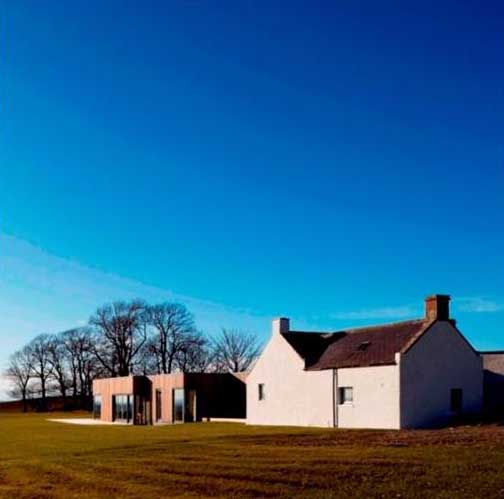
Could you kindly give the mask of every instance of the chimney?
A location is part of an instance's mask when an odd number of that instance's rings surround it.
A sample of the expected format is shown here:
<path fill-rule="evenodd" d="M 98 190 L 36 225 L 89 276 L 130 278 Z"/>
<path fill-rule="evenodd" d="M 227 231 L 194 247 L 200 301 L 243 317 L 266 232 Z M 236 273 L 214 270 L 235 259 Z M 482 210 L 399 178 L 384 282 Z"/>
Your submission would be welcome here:
<path fill-rule="evenodd" d="M 288 318 L 277 318 L 272 320 L 272 334 L 274 335 L 279 334 L 288 333 L 290 328 L 290 319 Z"/>
<path fill-rule="evenodd" d="M 437 320 L 446 321 L 450 320 L 450 314 L 449 307 L 450 295 L 443 295 L 437 294 L 435 295 L 431 295 L 425 298 L 425 307 L 426 319 L 430 321 Z"/>

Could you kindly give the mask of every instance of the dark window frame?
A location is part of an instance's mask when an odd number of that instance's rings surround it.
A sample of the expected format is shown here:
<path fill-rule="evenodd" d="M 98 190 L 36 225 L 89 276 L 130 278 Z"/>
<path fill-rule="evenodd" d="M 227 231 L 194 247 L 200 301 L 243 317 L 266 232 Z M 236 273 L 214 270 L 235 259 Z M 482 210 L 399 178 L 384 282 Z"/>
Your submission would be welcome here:
<path fill-rule="evenodd" d="M 353 386 L 344 386 L 338 388 L 338 405 L 353 404 L 354 402 Z"/>
<path fill-rule="evenodd" d="M 266 399 L 265 384 L 263 383 L 259 383 L 258 386 L 258 399 L 259 401 L 263 401 Z"/>

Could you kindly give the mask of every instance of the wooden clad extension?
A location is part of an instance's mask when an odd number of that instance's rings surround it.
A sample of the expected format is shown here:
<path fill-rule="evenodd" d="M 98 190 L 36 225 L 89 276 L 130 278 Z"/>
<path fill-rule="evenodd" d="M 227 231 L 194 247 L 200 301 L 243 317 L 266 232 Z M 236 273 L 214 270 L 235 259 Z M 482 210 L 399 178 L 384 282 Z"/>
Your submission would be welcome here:
<path fill-rule="evenodd" d="M 114 398 L 117 406 L 128 407 L 126 420 L 124 420 L 124 410 L 121 414 L 121 421 L 136 424 L 149 424 L 200 421 L 212 418 L 246 419 L 246 396 L 245 377 L 232 374 L 208 373 L 174 373 L 145 376 L 135 376 L 101 379 L 93 381 L 93 395 L 101 407 L 99 416 L 102 421 L 112 422 L 118 419 L 114 406 Z M 179 412 L 174 415 L 174 406 L 178 403 Z M 173 401 L 175 393 L 178 401 Z"/>

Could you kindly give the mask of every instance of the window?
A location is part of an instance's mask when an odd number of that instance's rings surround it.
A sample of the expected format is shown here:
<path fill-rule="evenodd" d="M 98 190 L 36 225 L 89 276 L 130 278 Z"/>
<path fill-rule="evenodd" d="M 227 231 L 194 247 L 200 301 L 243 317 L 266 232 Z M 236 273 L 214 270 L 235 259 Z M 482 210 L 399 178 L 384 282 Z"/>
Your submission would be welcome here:
<path fill-rule="evenodd" d="M 93 398 L 93 418 L 98 419 L 102 418 L 101 417 L 101 395 L 95 395 Z"/>
<path fill-rule="evenodd" d="M 371 342 L 369 341 L 363 341 L 365 342 L 361 342 L 359 346 L 357 348 L 358 351 L 365 351 L 370 346 Z"/>
<path fill-rule="evenodd" d="M 162 394 L 161 390 L 156 390 L 156 421 L 160 421 L 162 418 Z"/>
<path fill-rule="evenodd" d="M 349 404 L 353 402 L 353 387 L 340 387 L 339 390 L 339 404 Z"/>
<path fill-rule="evenodd" d="M 260 401 L 265 400 L 265 388 L 264 384 L 260 383 L 262 384 L 258 384 L 258 398 Z"/>
<path fill-rule="evenodd" d="M 450 394 L 450 407 L 452 412 L 461 412 L 463 407 L 463 390 L 459 388 L 452 388 Z"/>
<path fill-rule="evenodd" d="M 126 423 L 132 422 L 132 412 L 131 395 L 113 395 L 112 399 L 113 409 L 113 421 L 128 422 Z"/>
<path fill-rule="evenodd" d="M 185 412 L 185 394 L 184 389 L 173 389 L 173 422 L 175 423 L 180 422 L 184 422 Z"/>

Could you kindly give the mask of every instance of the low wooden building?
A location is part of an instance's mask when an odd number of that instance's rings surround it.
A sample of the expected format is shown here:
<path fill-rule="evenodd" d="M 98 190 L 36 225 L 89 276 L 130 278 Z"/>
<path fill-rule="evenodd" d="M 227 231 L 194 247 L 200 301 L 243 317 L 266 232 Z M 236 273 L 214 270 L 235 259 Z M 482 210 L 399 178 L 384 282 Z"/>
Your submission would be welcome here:
<path fill-rule="evenodd" d="M 246 387 L 244 378 L 241 374 L 199 373 L 174 373 L 146 376 L 134 376 L 99 379 L 93 381 L 93 407 L 94 417 L 107 422 L 117 422 L 133 424 L 144 424 L 177 423 L 200 421 L 212 419 L 246 419 Z"/>

